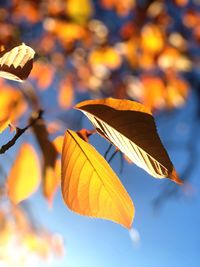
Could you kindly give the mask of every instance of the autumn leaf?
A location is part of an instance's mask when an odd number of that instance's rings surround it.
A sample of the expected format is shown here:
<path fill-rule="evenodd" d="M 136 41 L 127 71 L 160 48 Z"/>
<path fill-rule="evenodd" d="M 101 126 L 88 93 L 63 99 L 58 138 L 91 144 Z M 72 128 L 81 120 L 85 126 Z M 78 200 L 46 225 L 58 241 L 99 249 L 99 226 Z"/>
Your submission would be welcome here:
<path fill-rule="evenodd" d="M 107 46 L 107 47 L 100 48 L 96 49 L 91 52 L 89 57 L 89 61 L 92 66 L 99 65 L 104 65 L 109 68 L 112 69 L 116 69 L 120 66 L 122 61 L 121 57 L 116 49 L 112 47 Z"/>
<path fill-rule="evenodd" d="M 61 181 L 61 163 L 60 159 L 57 159 L 54 164 L 54 166 L 46 166 L 45 169 L 45 174 L 43 182 L 43 193 L 48 202 L 50 208 L 51 207 L 52 207 L 54 197 L 60 185 Z"/>
<path fill-rule="evenodd" d="M 58 163 L 56 162 L 57 158 L 57 153 L 58 155 L 56 148 L 53 143 L 49 140 L 49 135 L 46 126 L 45 122 L 42 118 L 37 121 L 37 123 L 32 126 L 32 129 L 34 133 L 41 150 L 42 154 L 43 162 L 43 174 L 42 185 L 44 197 L 48 200 L 49 204 L 51 204 L 56 191 L 60 182 L 60 179 L 57 174 L 57 165 Z"/>
<path fill-rule="evenodd" d="M 57 136 L 53 141 L 53 143 L 57 151 L 57 152 L 61 154 L 62 153 L 62 149 L 64 138 L 64 136 Z"/>
<path fill-rule="evenodd" d="M 135 0 L 100 0 L 100 2 L 105 9 L 115 9 L 118 15 L 122 16 L 126 16 L 131 10 L 135 5 Z"/>
<path fill-rule="evenodd" d="M 65 46 L 69 45 L 69 43 L 82 39 L 85 36 L 86 32 L 85 28 L 78 24 L 70 22 L 66 22 L 61 20 L 49 18 L 44 21 L 44 28 L 49 32 L 55 34 L 64 47 Z"/>
<path fill-rule="evenodd" d="M 78 23 L 83 24 L 85 24 L 92 15 L 93 13 L 93 8 L 92 1 L 90 0 L 67 0 L 66 3 L 66 12 L 68 16 Z"/>
<path fill-rule="evenodd" d="M 62 158 L 61 163 L 62 173 L 61 177 L 62 181 L 61 185 L 63 197 L 65 202 L 70 209 L 80 214 L 99 218 L 108 219 L 123 225 L 129 229 L 131 226 L 134 214 L 134 206 L 128 194 L 118 178 L 109 165 L 105 160 L 93 147 L 78 136 L 75 132 L 68 130 L 65 135 L 62 153 Z"/>
<path fill-rule="evenodd" d="M 141 104 L 133 101 L 108 98 L 107 99 L 95 100 L 90 100 L 79 103 L 76 108 L 82 111 L 90 120 L 94 125 L 96 129 L 101 135 L 112 143 L 126 155 L 130 160 L 156 178 L 169 178 L 177 183 L 182 183 L 178 176 L 168 155 L 157 133 L 156 126 L 150 110 Z"/>
<path fill-rule="evenodd" d="M 49 64 L 40 60 L 40 61 L 35 62 L 33 69 L 31 73 L 30 78 L 36 81 L 38 89 L 42 90 L 46 90 L 52 84 L 54 77 L 54 72 L 55 72 L 53 67 Z M 42 76 L 41 74 L 42 72 Z"/>
<path fill-rule="evenodd" d="M 3 82 L 3 81 L 4 80 L 0 81 L 0 133 L 7 128 L 10 123 L 14 123 L 22 116 L 26 109 L 26 103 L 23 96 L 21 92 Z"/>
<path fill-rule="evenodd" d="M 23 82 L 28 76 L 29 75 L 33 65 L 33 60 L 35 53 L 35 51 L 30 47 L 23 43 L 20 45 L 15 47 L 10 50 L 5 50 L 0 53 L 0 77 L 2 77 L 20 82 Z"/>
<path fill-rule="evenodd" d="M 0 120 L 0 133 L 4 131 L 9 125 L 10 124 L 10 120 L 7 118 L 9 117 L 1 119 Z"/>
<path fill-rule="evenodd" d="M 152 24 L 146 24 L 143 28 L 141 32 L 141 43 L 142 49 L 151 53 L 154 54 L 158 53 L 163 49 L 164 45 L 164 40 L 163 33 L 160 28 L 156 25 Z"/>
<path fill-rule="evenodd" d="M 38 187 L 40 183 L 41 178 L 40 169 L 40 164 L 37 155 L 35 151 L 31 145 L 27 143 L 24 143 L 21 147 L 16 157 L 16 159 L 11 169 L 8 177 L 7 184 L 8 195 L 12 202 L 16 204 L 27 198 L 33 193 L 35 192 Z"/>
<path fill-rule="evenodd" d="M 74 92 L 72 83 L 70 79 L 68 77 L 60 82 L 58 96 L 58 100 L 59 106 L 63 109 L 67 109 L 71 107 L 74 99 Z"/>

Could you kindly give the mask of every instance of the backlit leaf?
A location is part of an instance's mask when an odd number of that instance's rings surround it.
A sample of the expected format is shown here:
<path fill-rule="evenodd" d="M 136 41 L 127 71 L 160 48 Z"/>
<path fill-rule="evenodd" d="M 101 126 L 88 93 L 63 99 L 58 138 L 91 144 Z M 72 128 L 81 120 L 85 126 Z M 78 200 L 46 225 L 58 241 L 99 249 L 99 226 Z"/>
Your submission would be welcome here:
<path fill-rule="evenodd" d="M 61 169 L 62 167 L 62 182 L 61 184 L 63 197 L 65 202 L 70 209 L 80 214 L 99 218 L 108 219 L 123 225 L 130 229 L 134 213 L 134 206 L 127 192 L 116 175 L 105 160 L 93 147 L 78 136 L 75 132 L 68 130 L 65 135 L 62 154 Z"/>
<path fill-rule="evenodd" d="M 181 183 L 181 181 L 178 177 L 171 161 L 157 133 L 156 126 L 152 115 L 149 109 L 139 103 L 128 100 L 124 100 L 108 98 L 107 99 L 95 100 L 90 100 L 79 103 L 76 108 L 81 110 L 91 121 L 94 125 L 97 131 L 117 147 L 133 162 L 153 176 L 157 178 L 169 178 L 177 183 Z"/>
<path fill-rule="evenodd" d="M 86 23 L 91 16 L 92 16 L 93 12 L 93 8 L 92 1 L 90 0 L 67 0 L 66 3 L 66 7 L 67 15 L 73 19 L 75 21 L 82 24 Z"/>
<path fill-rule="evenodd" d="M 7 185 L 8 193 L 9 198 L 16 204 L 23 200 L 27 198 L 33 193 L 35 192 L 39 185 L 41 179 L 40 170 L 40 164 L 37 155 L 35 151 L 31 145 L 27 143 L 26 143 L 21 146 L 21 147 L 16 157 L 16 159 L 11 169 L 10 173 L 8 177 Z"/>
<path fill-rule="evenodd" d="M 118 52 L 114 48 L 110 47 L 103 47 L 105 48 L 100 48 L 92 51 L 90 55 L 89 60 L 90 64 L 95 66 L 96 65 L 101 65 L 101 64 L 106 66 L 107 67 L 111 69 L 115 69 L 119 67 L 121 64 L 121 57 Z"/>
<path fill-rule="evenodd" d="M 64 138 L 64 136 L 57 136 L 53 141 L 53 143 L 57 151 L 57 152 L 61 154 L 62 153 L 62 149 Z"/>
<path fill-rule="evenodd" d="M 54 69 L 50 64 L 40 61 L 36 61 L 34 65 L 30 77 L 31 78 L 37 82 L 37 85 L 40 90 L 44 90 L 48 89 L 48 88 L 51 84 L 53 80 L 54 76 Z M 41 74 L 42 72 L 42 76 Z"/>
<path fill-rule="evenodd" d="M 22 116 L 26 109 L 26 103 L 23 96 L 21 92 L 12 87 L 5 83 L 1 79 L 0 84 L 0 132 L 2 132 L 10 123 L 14 123 Z"/>
<path fill-rule="evenodd" d="M 163 34 L 161 30 L 157 25 L 151 24 L 146 24 L 143 28 L 141 32 L 141 45 L 143 49 L 151 53 L 157 53 L 161 51 L 164 45 L 164 43 Z"/>
<path fill-rule="evenodd" d="M 69 78 L 65 78 L 67 79 L 62 80 L 59 87 L 58 100 L 59 106 L 63 109 L 67 109 L 71 107 L 74 99 L 74 92 L 71 80 Z"/>
<path fill-rule="evenodd" d="M 10 50 L 5 50 L 0 53 L 0 77 L 2 77 L 13 80 L 21 82 L 27 78 L 30 73 L 31 70 L 33 65 L 33 58 L 35 54 L 35 52 L 32 48 L 28 46 L 23 43 L 24 44 L 15 47 Z"/>
<path fill-rule="evenodd" d="M 127 15 L 130 11 L 135 5 L 135 0 L 100 0 L 100 2 L 105 9 L 115 9 L 118 14 L 118 15 L 123 16 Z"/>
<path fill-rule="evenodd" d="M 8 118 L 2 118 L 4 119 L 0 119 L 0 133 L 4 131 L 9 125 L 10 121 Z"/>

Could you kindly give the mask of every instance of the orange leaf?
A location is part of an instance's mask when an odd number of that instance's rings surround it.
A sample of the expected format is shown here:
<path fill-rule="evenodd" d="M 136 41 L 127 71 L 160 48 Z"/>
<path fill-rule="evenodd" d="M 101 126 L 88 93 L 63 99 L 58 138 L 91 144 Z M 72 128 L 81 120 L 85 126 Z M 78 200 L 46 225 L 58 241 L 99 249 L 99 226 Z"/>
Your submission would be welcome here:
<path fill-rule="evenodd" d="M 124 16 L 128 14 L 133 7 L 134 9 L 135 4 L 135 0 L 101 0 L 101 3 L 105 9 L 116 9 L 116 11 L 120 16 Z"/>
<path fill-rule="evenodd" d="M 129 229 L 131 226 L 134 214 L 134 206 L 127 192 L 116 175 L 105 160 L 91 145 L 87 143 L 74 132 L 70 130 L 68 130 L 65 135 L 62 154 L 61 169 L 62 167 L 62 181 L 61 185 L 63 197 L 65 202 L 70 209 L 80 214 L 99 218 L 108 219 L 123 225 Z"/>
<path fill-rule="evenodd" d="M 121 57 L 117 51 L 114 48 L 110 47 L 103 47 L 105 48 L 100 48 L 93 51 L 91 53 L 89 57 L 89 61 L 91 65 L 98 65 L 102 64 L 111 69 L 115 69 L 119 67 L 121 64 Z"/>
<path fill-rule="evenodd" d="M 59 154 L 60 153 L 61 154 L 62 153 L 62 149 L 64 138 L 64 136 L 58 136 L 54 139 L 53 143 L 55 147 Z"/>
<path fill-rule="evenodd" d="M 153 54 L 159 53 L 163 48 L 164 46 L 164 41 L 163 34 L 161 30 L 157 25 L 151 24 L 146 24 L 143 28 L 141 34 L 141 45 L 143 49 L 144 50 L 149 52 Z"/>
<path fill-rule="evenodd" d="M 41 90 L 46 90 L 51 84 L 53 80 L 54 76 L 54 70 L 52 66 L 50 64 L 42 62 L 43 61 L 37 61 L 39 62 L 35 62 L 32 72 L 30 76 L 31 78 L 36 80 L 37 82 L 38 88 Z M 42 76 L 41 74 L 42 72 Z"/>
<path fill-rule="evenodd" d="M 76 108 L 81 110 L 90 120 L 94 125 L 97 131 L 105 138 L 115 145 L 133 162 L 153 176 L 157 178 L 169 178 L 178 183 L 182 183 L 178 177 L 171 161 L 157 133 L 156 126 L 150 110 L 141 104 L 133 101 L 108 98 L 107 99 L 95 100 L 90 100 L 79 103 Z"/>
<path fill-rule="evenodd" d="M 15 123 L 18 118 L 23 114 L 26 108 L 26 104 L 24 100 L 23 96 L 21 92 L 8 85 L 3 82 L 0 82 L 0 132 L 1 132 L 7 127 L 9 123 Z"/>
<path fill-rule="evenodd" d="M 58 100 L 59 105 L 62 109 L 66 109 L 71 108 L 74 97 L 74 92 L 72 84 L 70 79 L 66 79 L 62 81 L 61 82 L 59 87 Z"/>
<path fill-rule="evenodd" d="M 0 120 L 0 133 L 4 131 L 9 125 L 10 121 L 8 118 L 4 118 Z"/>
<path fill-rule="evenodd" d="M 165 85 L 162 79 L 159 77 L 151 75 L 143 75 L 141 78 L 142 87 L 141 90 L 143 89 L 143 94 L 142 103 L 152 109 L 160 109 L 164 107 L 165 107 L 165 94 L 166 90 Z"/>
<path fill-rule="evenodd" d="M 56 192 L 61 182 L 61 178 L 60 180 L 61 174 L 61 163 L 60 159 L 57 159 L 55 162 L 54 168 L 50 167 L 52 166 L 47 166 L 46 168 L 45 175 L 45 179 L 43 185 L 43 191 L 44 195 L 48 201 L 49 205 L 51 206 Z"/>
<path fill-rule="evenodd" d="M 8 177 L 7 185 L 8 193 L 9 198 L 16 204 L 27 198 L 33 193 L 35 192 L 39 185 L 41 179 L 40 170 L 40 164 L 37 155 L 35 151 L 31 145 L 27 143 L 26 143 L 21 146 L 21 147 L 16 157 L 16 159 L 10 171 L 10 173 Z"/>
<path fill-rule="evenodd" d="M 70 43 L 83 38 L 85 36 L 86 32 L 85 27 L 84 29 L 81 25 L 69 22 L 64 22 L 61 20 L 50 19 L 46 19 L 46 20 L 44 23 L 45 30 L 46 30 L 56 35 L 63 45 L 66 46 Z"/>

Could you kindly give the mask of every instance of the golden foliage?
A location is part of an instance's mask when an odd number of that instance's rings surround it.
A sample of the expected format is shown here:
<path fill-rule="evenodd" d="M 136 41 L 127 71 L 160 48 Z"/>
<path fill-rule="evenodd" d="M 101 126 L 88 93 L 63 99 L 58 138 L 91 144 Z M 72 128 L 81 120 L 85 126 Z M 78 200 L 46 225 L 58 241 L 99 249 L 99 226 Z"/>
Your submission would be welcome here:
<path fill-rule="evenodd" d="M 131 199 L 116 175 L 102 156 L 89 144 L 82 139 L 74 132 L 68 130 L 65 135 L 63 147 L 62 158 L 62 192 L 64 200 L 70 209 L 80 214 L 100 218 L 108 219 L 116 222 L 126 227 L 130 228 L 131 226 L 134 214 L 134 208 Z"/>
<path fill-rule="evenodd" d="M 34 65 L 30 77 L 31 78 L 37 82 L 37 85 L 39 89 L 44 90 L 48 89 L 48 88 L 51 84 L 53 80 L 54 76 L 54 69 L 50 64 L 40 61 L 36 61 Z"/>
<path fill-rule="evenodd" d="M 59 87 L 58 97 L 58 101 L 59 105 L 62 109 L 67 109 L 71 107 L 73 103 L 74 97 L 74 91 L 72 83 L 70 79 L 69 78 L 65 78 L 67 79 L 62 80 Z"/>
<path fill-rule="evenodd" d="M 93 12 L 93 8 L 92 1 L 90 0 L 67 0 L 66 3 L 66 11 L 67 15 L 73 19 L 75 21 L 82 24 L 85 24 L 89 19 L 92 16 Z"/>
<path fill-rule="evenodd" d="M 157 178 L 169 178 L 175 182 L 182 183 L 177 175 L 172 163 L 157 133 L 156 126 L 153 117 L 150 112 L 146 107 L 139 103 L 127 100 L 123 100 L 110 98 L 97 100 L 90 100 L 79 103 L 76 107 L 85 113 L 100 134 L 112 143 L 126 155 L 131 160 L 140 167 L 147 171 L 151 175 Z"/>
<path fill-rule="evenodd" d="M 91 65 L 104 65 L 109 68 L 111 69 L 115 69 L 119 67 L 121 64 L 121 57 L 117 51 L 114 48 L 110 47 L 102 47 L 104 48 L 99 48 L 95 50 L 92 51 L 89 57 L 89 61 Z"/>
<path fill-rule="evenodd" d="M 115 9 L 117 13 L 121 16 L 124 16 L 128 14 L 135 5 L 135 0 L 101 0 L 101 2 L 102 6 L 106 9 Z"/>
<path fill-rule="evenodd" d="M 40 164 L 37 155 L 35 151 L 31 145 L 27 143 L 24 143 L 21 147 L 16 157 L 16 159 L 10 171 L 9 175 L 7 179 L 7 185 L 8 195 L 12 202 L 16 204 L 27 198 L 36 191 L 40 183 L 41 177 L 40 168 Z"/>
<path fill-rule="evenodd" d="M 144 26 L 141 32 L 141 45 L 143 50 L 154 54 L 158 53 L 163 49 L 164 45 L 164 43 L 163 34 L 161 30 L 157 25 L 152 24 L 148 24 Z"/>
<path fill-rule="evenodd" d="M 16 123 L 16 122 L 24 113 L 27 107 L 26 103 L 22 94 L 20 91 L 10 86 L 1 80 L 0 83 L 0 132 L 1 132 L 7 127 L 9 123 Z"/>

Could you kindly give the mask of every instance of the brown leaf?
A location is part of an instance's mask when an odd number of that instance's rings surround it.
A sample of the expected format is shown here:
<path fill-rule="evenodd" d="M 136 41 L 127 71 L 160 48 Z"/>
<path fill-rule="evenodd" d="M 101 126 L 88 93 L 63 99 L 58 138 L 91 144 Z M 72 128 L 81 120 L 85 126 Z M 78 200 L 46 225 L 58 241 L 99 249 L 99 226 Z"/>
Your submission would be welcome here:
<path fill-rule="evenodd" d="M 80 214 L 99 218 L 108 219 L 123 225 L 129 229 L 131 226 L 134 214 L 134 206 L 127 192 L 116 175 L 105 160 L 91 145 L 87 143 L 74 132 L 70 130 L 68 130 L 65 135 L 63 148 L 61 165 L 62 171 L 62 181 L 61 185 L 63 197 L 65 202 L 70 209 Z"/>
<path fill-rule="evenodd" d="M 23 43 L 20 45 L 15 47 L 10 50 L 4 50 L 4 51 L 0 53 L 0 77 L 6 78 L 12 80 L 23 82 L 28 76 L 29 75 L 33 65 L 33 60 L 35 53 L 35 52 L 31 47 L 27 46 Z"/>
<path fill-rule="evenodd" d="M 57 154 L 58 154 L 54 145 L 49 139 L 49 137 L 44 120 L 41 117 L 32 127 L 34 133 L 40 147 L 42 153 L 43 161 L 43 194 L 51 204 L 53 196 L 57 187 L 58 182 L 58 178 L 56 174 L 56 164 Z"/>
<path fill-rule="evenodd" d="M 139 103 L 133 101 L 108 98 L 107 99 L 95 100 L 90 100 L 79 103 L 76 108 L 81 110 L 90 120 L 101 135 L 107 139 L 117 147 L 133 162 L 145 170 L 151 175 L 157 178 L 169 178 L 177 183 L 182 183 L 177 174 L 169 157 L 158 136 L 154 119 L 149 109 Z"/>

